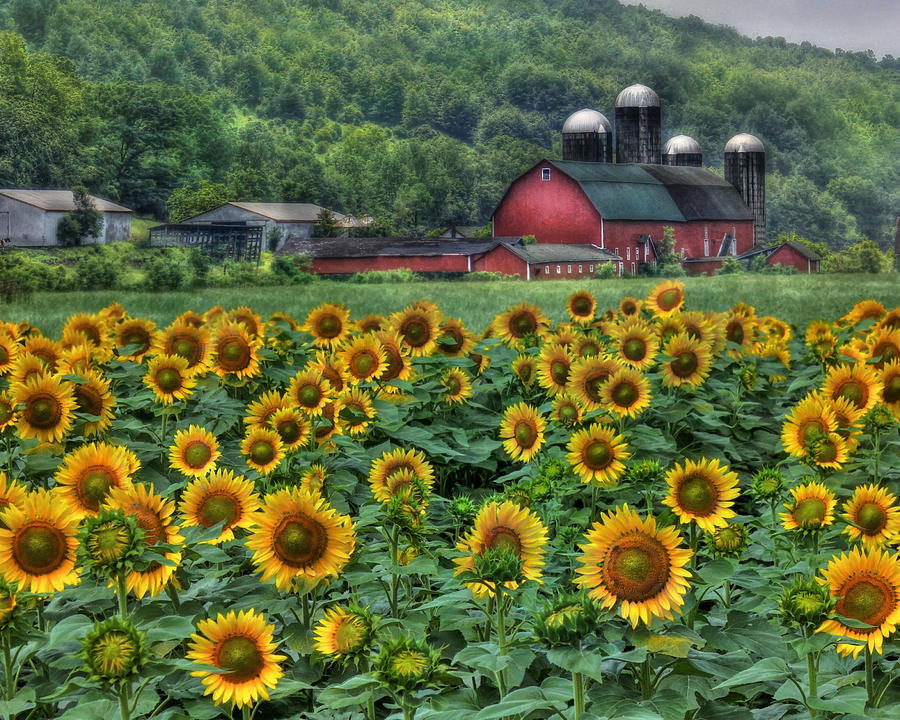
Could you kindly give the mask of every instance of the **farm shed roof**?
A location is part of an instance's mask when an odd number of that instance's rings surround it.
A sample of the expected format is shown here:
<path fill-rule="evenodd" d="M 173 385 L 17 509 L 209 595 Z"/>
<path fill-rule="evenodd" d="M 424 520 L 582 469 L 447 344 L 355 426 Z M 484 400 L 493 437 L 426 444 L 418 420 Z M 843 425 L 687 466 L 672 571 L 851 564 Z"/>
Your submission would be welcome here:
<path fill-rule="evenodd" d="M 72 190 L 39 190 L 17 189 L 0 189 L 0 194 L 23 203 L 48 211 L 69 212 L 76 210 Z M 132 210 L 95 196 L 88 195 L 96 209 L 101 212 L 110 212 L 131 213 Z"/>
<path fill-rule="evenodd" d="M 577 182 L 602 217 L 609 220 L 644 220 L 682 222 L 694 220 L 751 220 L 754 216 L 735 188 L 723 179 L 704 168 L 638 164 L 622 164 L 545 160 L 542 165 L 550 164 Z"/>
<path fill-rule="evenodd" d="M 802 243 L 789 240 L 777 245 L 755 248 L 740 255 L 737 259 L 748 259 L 762 253 L 770 255 L 781 248 L 786 245 L 794 249 L 804 257 L 812 261 L 819 261 L 822 259 L 820 255 Z"/>
<path fill-rule="evenodd" d="M 527 262 L 536 264 L 560 262 L 603 262 L 609 260 L 617 261 L 621 259 L 618 255 L 589 244 L 572 244 L 538 243 L 523 245 L 504 242 L 504 246 Z"/>
<path fill-rule="evenodd" d="M 277 254 L 284 255 L 303 253 L 315 258 L 337 258 L 372 257 L 384 255 L 406 256 L 474 255 L 489 251 L 498 244 L 498 240 L 492 239 L 476 241 L 441 238 L 327 238 L 289 239 Z"/>
<path fill-rule="evenodd" d="M 313 203 L 278 203 L 256 202 L 233 202 L 223 204 L 217 207 L 231 206 L 278 222 L 307 222 L 316 223 L 319 212 L 324 208 Z M 332 211 L 333 217 L 339 221 L 345 219 L 344 214 Z M 200 215 L 205 215 L 209 210 L 181 221 L 189 222 Z"/>

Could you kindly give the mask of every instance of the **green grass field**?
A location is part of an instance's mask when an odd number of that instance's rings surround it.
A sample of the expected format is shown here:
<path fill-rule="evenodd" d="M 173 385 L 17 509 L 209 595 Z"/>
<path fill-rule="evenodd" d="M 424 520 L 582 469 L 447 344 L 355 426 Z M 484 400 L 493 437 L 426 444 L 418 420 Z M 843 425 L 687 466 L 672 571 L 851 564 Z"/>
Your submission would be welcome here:
<path fill-rule="evenodd" d="M 29 300 L 0 305 L 0 318 L 9 321 L 28 321 L 48 333 L 58 333 L 65 318 L 79 311 L 93 312 L 114 301 L 120 301 L 132 315 L 147 317 L 165 325 L 186 309 L 203 310 L 216 304 L 231 308 L 247 304 L 264 315 L 281 310 L 301 319 L 313 307 L 324 301 L 341 302 L 350 308 L 354 317 L 399 310 L 420 297 L 437 302 L 445 314 L 460 318 L 473 329 L 482 329 L 496 314 L 514 303 L 526 300 L 541 306 L 554 322 L 565 318 L 565 298 L 577 289 L 587 289 L 595 295 L 601 309 L 616 306 L 624 295 L 644 298 L 657 281 L 656 278 L 538 282 L 428 282 L 391 285 L 359 285 L 327 280 L 303 286 L 199 290 L 195 292 L 152 293 L 109 291 L 34 294 Z M 900 277 L 897 273 L 878 275 L 842 275 L 784 276 L 750 275 L 686 278 L 688 309 L 723 311 L 740 300 L 755 306 L 759 314 L 776 316 L 799 327 L 814 319 L 835 320 L 861 299 L 872 298 L 890 308 L 900 305 Z"/>

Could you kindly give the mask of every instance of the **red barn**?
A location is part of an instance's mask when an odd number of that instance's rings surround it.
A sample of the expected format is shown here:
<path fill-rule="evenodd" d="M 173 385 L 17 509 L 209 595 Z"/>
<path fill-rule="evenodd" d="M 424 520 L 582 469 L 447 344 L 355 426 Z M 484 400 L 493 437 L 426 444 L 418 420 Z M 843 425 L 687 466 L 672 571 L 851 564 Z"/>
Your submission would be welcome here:
<path fill-rule="evenodd" d="M 747 266 L 758 255 L 764 254 L 767 264 L 773 266 L 777 264 L 794 267 L 801 273 L 811 274 L 819 272 L 821 259 L 819 255 L 802 243 L 787 241 L 781 244 L 755 249 L 741 255 L 739 259 Z"/>
<path fill-rule="evenodd" d="M 534 235 L 538 243 L 594 245 L 619 256 L 625 272 L 636 273 L 641 262 L 655 262 L 655 244 L 663 237 L 663 227 L 671 226 L 675 234 L 675 252 L 686 258 L 713 258 L 741 254 L 753 248 L 753 215 L 734 186 L 704 168 L 695 167 L 543 160 L 513 182 L 495 210 L 493 218 L 494 235 L 498 237 Z"/>
<path fill-rule="evenodd" d="M 501 272 L 508 275 L 517 274 L 522 280 L 571 279 L 592 277 L 602 264 L 610 262 L 621 272 L 620 258 L 608 251 L 592 245 L 582 244 L 559 244 L 537 243 L 531 244 L 500 242 L 497 246 L 473 261 L 472 271 Z"/>

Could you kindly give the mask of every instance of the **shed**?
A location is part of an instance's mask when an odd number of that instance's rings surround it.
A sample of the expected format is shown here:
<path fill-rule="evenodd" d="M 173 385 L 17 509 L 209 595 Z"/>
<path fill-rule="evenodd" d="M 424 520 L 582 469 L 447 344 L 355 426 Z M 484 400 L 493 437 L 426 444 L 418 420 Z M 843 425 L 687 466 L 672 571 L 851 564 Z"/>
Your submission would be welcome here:
<path fill-rule="evenodd" d="M 76 210 L 72 190 L 62 190 L 0 189 L 0 242 L 25 247 L 53 246 L 57 244 L 57 227 L 66 213 Z M 132 210 L 95 196 L 89 195 L 92 204 L 103 216 L 103 228 L 99 237 L 86 239 L 86 243 L 103 244 L 128 239 L 131 234 L 131 224 Z"/>
<path fill-rule="evenodd" d="M 764 254 L 768 265 L 781 265 L 795 267 L 799 272 L 810 274 L 819 272 L 822 257 L 802 243 L 790 240 L 780 244 L 755 249 L 740 255 L 738 259 L 748 266 L 755 256 Z"/>
<path fill-rule="evenodd" d="M 471 269 L 477 271 L 500 272 L 508 275 L 517 274 L 524 280 L 571 279 L 592 277 L 601 264 L 612 262 L 620 275 L 623 270 L 623 263 L 618 255 L 590 244 L 555 244 L 543 243 L 527 244 L 505 241 L 499 243 L 482 257 L 475 260 Z"/>

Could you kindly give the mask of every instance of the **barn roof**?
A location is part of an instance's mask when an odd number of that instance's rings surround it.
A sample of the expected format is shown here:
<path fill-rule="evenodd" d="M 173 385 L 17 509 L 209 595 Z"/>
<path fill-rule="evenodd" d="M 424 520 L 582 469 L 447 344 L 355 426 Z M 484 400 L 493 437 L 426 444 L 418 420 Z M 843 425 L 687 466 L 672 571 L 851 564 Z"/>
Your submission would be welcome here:
<path fill-rule="evenodd" d="M 385 256 L 420 256 L 475 255 L 489 251 L 499 244 L 499 239 L 476 240 L 437 238 L 394 237 L 380 238 L 290 238 L 278 252 L 279 255 L 306 254 L 314 258 L 351 258 Z"/>
<path fill-rule="evenodd" d="M 694 220 L 753 220 L 753 214 L 734 187 L 723 179 L 704 168 L 638 164 L 618 164 L 569 161 L 545 160 L 541 164 L 554 166 L 577 183 L 602 217 L 609 220 L 640 220 L 682 222 Z"/>
<path fill-rule="evenodd" d="M 621 259 L 618 255 L 589 244 L 574 244 L 536 243 L 525 245 L 503 242 L 503 246 L 527 262 L 535 264 L 563 262 L 592 262 L 597 263 L 612 260 L 617 261 Z"/>
<path fill-rule="evenodd" d="M 257 202 L 240 202 L 232 201 L 216 207 L 232 206 L 277 222 L 309 222 L 316 223 L 318 214 L 325 208 L 313 203 L 279 203 Z M 339 221 L 346 217 L 341 213 L 332 210 L 333 217 Z M 211 211 L 205 211 L 182 221 L 189 222 L 200 215 L 203 215 Z"/>
<path fill-rule="evenodd" d="M 802 243 L 789 240 L 780 244 L 758 248 L 754 248 L 738 256 L 738 259 L 748 259 L 765 252 L 768 257 L 778 250 L 785 246 L 789 246 L 806 258 L 812 261 L 819 261 L 822 259 L 820 255 Z"/>
<path fill-rule="evenodd" d="M 17 189 L 0 189 L 0 194 L 23 203 L 48 211 L 69 212 L 76 210 L 72 190 L 39 190 Z M 104 212 L 132 213 L 132 210 L 95 196 L 88 195 L 97 211 Z"/>

